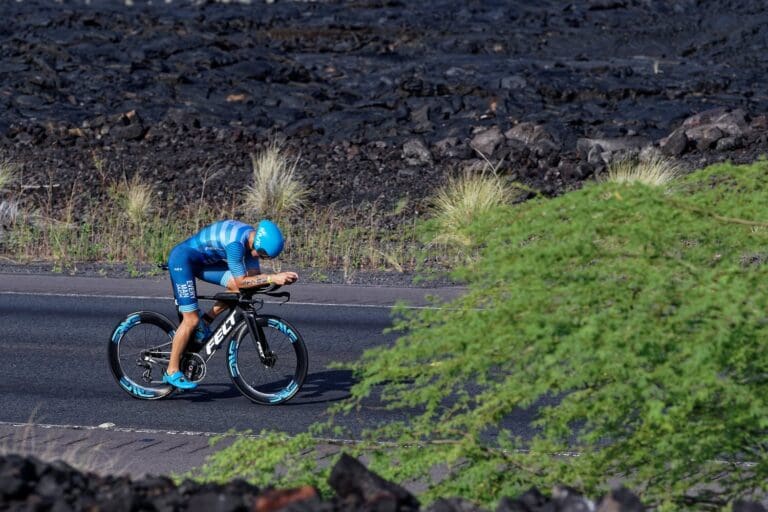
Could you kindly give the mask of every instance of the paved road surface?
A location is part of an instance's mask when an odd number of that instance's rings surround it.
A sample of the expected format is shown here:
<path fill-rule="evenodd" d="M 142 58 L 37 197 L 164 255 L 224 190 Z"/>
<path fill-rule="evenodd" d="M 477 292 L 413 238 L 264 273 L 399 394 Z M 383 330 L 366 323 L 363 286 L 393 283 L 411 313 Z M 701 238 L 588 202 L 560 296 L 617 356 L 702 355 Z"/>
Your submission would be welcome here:
<path fill-rule="evenodd" d="M 113 328 L 126 313 L 142 309 L 157 310 L 173 318 L 173 302 L 168 299 L 168 281 L 0 274 L 0 436 L 0 451 L 28 451 L 48 458 L 61 457 L 93 470 L 131 474 L 160 473 L 197 467 L 212 450 L 207 444 L 212 434 L 229 431 L 276 429 L 297 434 L 322 417 L 327 405 L 346 396 L 352 383 L 350 372 L 327 368 L 330 362 L 355 360 L 367 348 L 391 342 L 395 335 L 382 333 L 390 323 L 390 306 L 401 298 L 416 307 L 429 306 L 423 295 L 428 293 L 450 298 L 462 292 L 455 288 L 434 289 L 362 287 L 298 284 L 290 288 L 294 299 L 287 305 L 267 304 L 265 311 L 286 317 L 302 332 L 308 347 L 311 365 L 303 390 L 289 403 L 275 408 L 255 405 L 239 394 L 226 375 L 223 356 L 218 353 L 209 364 L 209 374 L 198 390 L 174 395 L 165 400 L 150 402 L 134 400 L 117 387 L 106 361 L 106 345 Z M 393 419 L 392 414 L 372 408 L 347 420 L 353 429 Z M 201 288 L 200 293 L 213 292 L 214 288 Z"/>

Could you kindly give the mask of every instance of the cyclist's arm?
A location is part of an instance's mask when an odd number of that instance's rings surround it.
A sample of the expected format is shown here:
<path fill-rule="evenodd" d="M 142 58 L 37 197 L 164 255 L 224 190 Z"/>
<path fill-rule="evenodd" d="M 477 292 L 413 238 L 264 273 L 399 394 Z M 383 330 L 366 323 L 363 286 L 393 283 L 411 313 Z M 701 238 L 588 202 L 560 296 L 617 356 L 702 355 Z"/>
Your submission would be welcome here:
<path fill-rule="evenodd" d="M 274 274 L 259 274 L 252 276 L 247 276 L 233 277 L 235 284 L 238 288 L 247 288 L 265 286 L 273 284 L 281 286 L 295 282 L 298 278 L 298 274 L 294 272 L 281 272 Z"/>
<path fill-rule="evenodd" d="M 237 288 L 250 288 L 255 287 L 266 286 L 272 284 L 272 280 L 270 275 L 266 274 L 257 274 L 252 276 L 246 275 L 237 277 L 233 276 L 233 279 Z"/>
<path fill-rule="evenodd" d="M 275 274 L 270 274 L 258 273 L 255 275 L 249 275 L 245 260 L 247 255 L 245 247 L 239 243 L 233 243 L 228 245 L 225 249 L 227 256 L 227 263 L 235 283 L 236 288 L 249 288 L 267 286 L 272 284 L 279 285 L 291 284 L 298 279 L 298 275 L 294 272 L 283 272 Z"/>

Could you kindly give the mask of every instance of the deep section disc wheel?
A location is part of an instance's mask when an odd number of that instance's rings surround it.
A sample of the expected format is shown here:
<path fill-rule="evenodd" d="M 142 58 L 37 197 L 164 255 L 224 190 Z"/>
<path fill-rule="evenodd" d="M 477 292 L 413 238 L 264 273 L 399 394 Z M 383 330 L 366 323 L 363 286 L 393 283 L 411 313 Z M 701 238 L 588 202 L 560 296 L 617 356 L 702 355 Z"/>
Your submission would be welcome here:
<path fill-rule="evenodd" d="M 276 405 L 291 399 L 300 389 L 307 375 L 308 359 L 305 344 L 299 332 L 286 321 L 274 316 L 262 316 L 259 321 L 260 329 L 266 341 L 267 351 L 262 354 L 247 325 L 244 321 L 228 345 L 227 356 L 227 367 L 231 378 L 240 392 L 254 402 L 266 405 Z"/>
<path fill-rule="evenodd" d="M 109 342 L 108 355 L 111 370 L 120 387 L 134 398 L 151 400 L 162 398 L 174 391 L 173 386 L 163 383 L 162 378 L 170 355 L 171 343 L 176 327 L 164 316 L 158 313 L 147 311 L 141 311 L 129 315 L 115 327 Z"/>

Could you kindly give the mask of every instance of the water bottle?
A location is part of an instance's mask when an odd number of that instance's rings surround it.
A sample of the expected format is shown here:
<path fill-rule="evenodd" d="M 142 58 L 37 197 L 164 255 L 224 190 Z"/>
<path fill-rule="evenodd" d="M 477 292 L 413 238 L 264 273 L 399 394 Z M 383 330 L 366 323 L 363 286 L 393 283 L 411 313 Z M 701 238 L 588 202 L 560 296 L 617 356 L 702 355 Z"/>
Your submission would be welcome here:
<path fill-rule="evenodd" d="M 199 320 L 197 325 L 194 331 L 194 337 L 197 342 L 202 343 L 210 336 L 211 332 L 209 327 L 203 318 L 203 314 L 202 311 L 199 311 Z"/>

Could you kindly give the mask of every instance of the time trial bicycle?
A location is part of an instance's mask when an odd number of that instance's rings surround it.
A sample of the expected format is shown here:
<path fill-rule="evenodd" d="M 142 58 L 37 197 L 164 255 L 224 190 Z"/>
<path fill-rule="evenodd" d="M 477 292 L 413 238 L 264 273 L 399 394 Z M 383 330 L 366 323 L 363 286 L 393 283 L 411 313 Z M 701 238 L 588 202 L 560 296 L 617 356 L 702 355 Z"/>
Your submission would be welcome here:
<path fill-rule="evenodd" d="M 273 405 L 284 403 L 294 397 L 303 385 L 308 370 L 308 356 L 304 341 L 298 330 L 279 316 L 260 313 L 265 301 L 260 295 L 282 298 L 284 303 L 291 299 L 287 291 L 278 292 L 275 285 L 265 288 L 242 289 L 238 292 L 223 292 L 211 296 L 199 295 L 197 299 L 221 301 L 228 308 L 217 317 L 221 319 L 205 340 L 191 339 L 181 360 L 181 369 L 189 381 L 201 382 L 207 374 L 207 364 L 219 347 L 226 346 L 226 369 L 233 383 L 241 393 L 255 403 Z M 116 326 L 109 340 L 108 357 L 111 370 L 120 387 L 134 398 L 152 400 L 169 396 L 177 389 L 161 380 L 170 358 L 171 344 L 177 325 L 162 314 L 154 311 L 138 311 L 129 314 Z"/>

